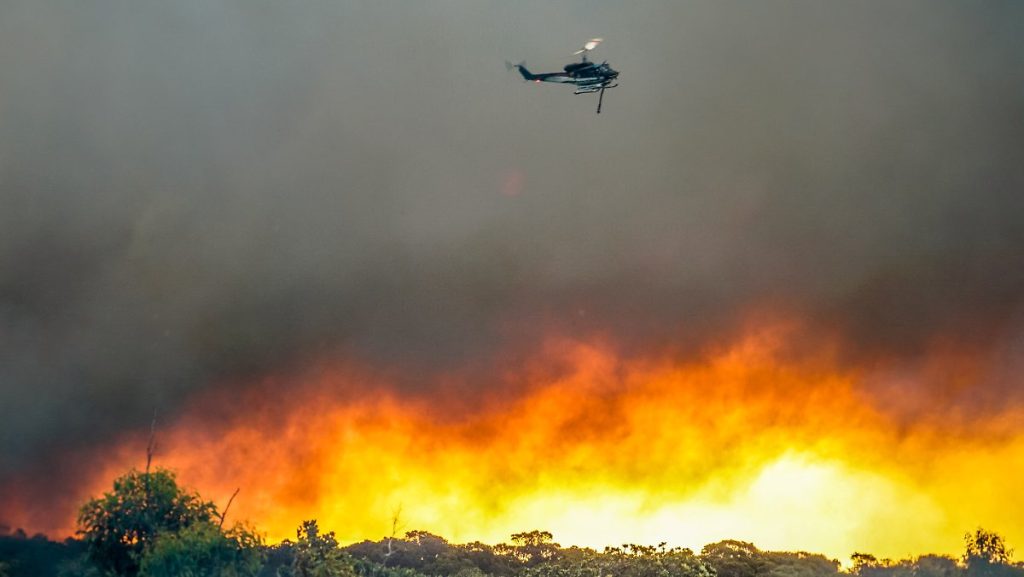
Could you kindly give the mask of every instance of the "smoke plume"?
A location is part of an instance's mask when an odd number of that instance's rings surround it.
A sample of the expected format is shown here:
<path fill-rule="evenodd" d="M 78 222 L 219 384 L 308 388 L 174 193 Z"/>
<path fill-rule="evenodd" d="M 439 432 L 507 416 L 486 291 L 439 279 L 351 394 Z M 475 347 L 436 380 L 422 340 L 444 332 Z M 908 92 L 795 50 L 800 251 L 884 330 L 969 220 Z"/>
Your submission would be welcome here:
<path fill-rule="evenodd" d="M 1021 405 L 1024 360 L 1024 5 L 1018 2 L 650 2 L 360 3 L 13 1 L 0 6 L 0 485 L 19 497 L 18 519 L 41 529 L 63 528 L 73 503 L 43 504 L 45 494 L 74 487 L 109 448 L 147 429 L 154 406 L 171 423 L 206 395 L 250 396 L 266 375 L 295 374 L 335 360 L 386 375 L 388 393 L 422 399 L 455 386 L 464 402 L 430 409 L 441 425 L 473 411 L 474 400 L 521 387 L 517 371 L 552 338 L 608 342 L 625 359 L 657 354 L 688 363 L 734 339 L 759 318 L 795 320 L 801 327 L 777 355 L 816 358 L 825 346 L 838 373 L 856 376 L 856 391 L 902 426 L 913 427 L 940 412 L 974 422 Z M 595 99 L 505 73 L 501 61 L 525 59 L 532 70 L 557 70 L 592 35 L 607 39 L 594 55 L 621 70 L 621 86 L 606 93 L 603 114 L 594 115 Z M 359 399 L 383 394 L 374 377 L 356 381 Z"/>

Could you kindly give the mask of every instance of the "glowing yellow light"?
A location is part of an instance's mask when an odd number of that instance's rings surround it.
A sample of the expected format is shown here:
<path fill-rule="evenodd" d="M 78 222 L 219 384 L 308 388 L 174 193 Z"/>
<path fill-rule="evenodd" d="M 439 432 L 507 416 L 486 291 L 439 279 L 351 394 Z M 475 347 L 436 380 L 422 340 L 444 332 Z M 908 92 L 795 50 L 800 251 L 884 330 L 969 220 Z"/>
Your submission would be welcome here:
<path fill-rule="evenodd" d="M 180 471 L 181 480 L 222 503 L 241 485 L 232 514 L 253 521 L 272 541 L 290 537 L 301 520 L 315 518 L 345 542 L 388 535 L 392 512 L 401 505 L 404 528 L 426 530 L 456 541 L 502 542 L 514 531 L 549 529 L 563 545 L 669 544 L 694 548 L 723 539 L 747 540 L 764 549 L 817 551 L 845 561 L 854 550 L 895 558 L 931 552 L 957 555 L 963 532 L 979 525 L 1002 533 L 1012 543 L 1024 543 L 1024 525 L 1007 500 L 1018 495 L 1017 479 L 1024 478 L 1024 421 L 1018 410 L 952 429 L 949 419 L 919 420 L 911 428 L 870 404 L 860 390 L 856 370 L 837 370 L 829 358 L 798 362 L 779 360 L 779 334 L 765 330 L 704 358 L 683 363 L 661 358 L 622 359 L 608 346 L 560 341 L 517 370 L 522 387 L 478 398 L 469 411 L 437 411 L 447 404 L 443 392 L 426 397 L 407 396 L 368 373 L 345 366 L 320 367 L 282 383 L 274 381 L 226 399 L 195 399 L 195 406 L 237 404 L 236 420 L 208 422 L 198 407 L 162 436 L 160 464 Z M 108 467 L 82 493 L 95 494 L 138 459 L 137 442 L 110 451 Z M 72 515 L 64 531 L 73 531 Z"/>

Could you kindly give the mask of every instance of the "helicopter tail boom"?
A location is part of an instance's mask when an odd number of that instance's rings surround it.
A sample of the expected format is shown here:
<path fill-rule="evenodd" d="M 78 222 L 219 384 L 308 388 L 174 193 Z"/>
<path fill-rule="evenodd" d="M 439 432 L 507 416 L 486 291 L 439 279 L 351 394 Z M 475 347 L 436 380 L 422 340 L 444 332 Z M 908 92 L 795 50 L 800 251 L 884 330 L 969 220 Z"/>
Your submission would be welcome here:
<path fill-rule="evenodd" d="M 574 83 L 573 79 L 569 76 L 561 72 L 543 73 L 536 74 L 531 72 L 525 67 L 525 63 L 515 64 L 507 63 L 509 70 L 516 69 L 526 81 L 541 82 Z"/>
<path fill-rule="evenodd" d="M 534 80 L 539 79 L 537 75 L 531 73 L 525 66 L 525 62 L 521 62 L 517 64 L 513 64 L 506 61 L 506 66 L 509 70 L 516 69 L 521 75 L 525 80 Z"/>

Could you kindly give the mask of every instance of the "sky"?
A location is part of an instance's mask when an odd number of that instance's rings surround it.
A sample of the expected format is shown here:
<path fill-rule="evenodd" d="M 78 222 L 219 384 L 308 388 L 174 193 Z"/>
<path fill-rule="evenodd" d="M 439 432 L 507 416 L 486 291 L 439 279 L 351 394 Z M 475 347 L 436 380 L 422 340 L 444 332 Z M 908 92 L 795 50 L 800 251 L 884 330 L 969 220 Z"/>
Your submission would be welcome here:
<path fill-rule="evenodd" d="M 778 549 L 808 549 L 846 557 L 857 547 L 892 555 L 958 551 L 963 533 L 982 523 L 1024 547 L 1024 528 L 1014 476 L 1024 456 L 1024 32 L 1024 6 L 1017 2 L 507 2 L 81 2 L 12 0 L 0 6 L 0 490 L 0 525 L 63 535 L 72 533 L 76 506 L 130 466 L 140 466 L 155 409 L 163 462 L 203 494 L 222 502 L 241 485 L 237 511 L 274 538 L 288 537 L 301 519 L 316 515 L 347 539 L 380 537 L 399 504 L 412 525 L 461 539 L 501 540 L 514 531 L 548 527 L 562 543 L 671 542 L 691 546 L 733 536 Z M 593 54 L 622 73 L 596 116 L 596 96 L 525 82 L 502 63 L 524 61 L 534 71 L 559 70 L 585 39 L 606 38 Z"/>

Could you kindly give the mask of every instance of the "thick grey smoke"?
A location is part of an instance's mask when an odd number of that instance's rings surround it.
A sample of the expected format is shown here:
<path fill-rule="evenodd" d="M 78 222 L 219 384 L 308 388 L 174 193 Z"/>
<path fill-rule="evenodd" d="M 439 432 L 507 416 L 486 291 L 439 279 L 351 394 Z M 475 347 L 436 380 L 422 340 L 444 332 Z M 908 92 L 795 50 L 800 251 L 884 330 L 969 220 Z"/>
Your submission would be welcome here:
<path fill-rule="evenodd" d="M 53 452 L 101 442 L 117 431 L 146 424 L 153 406 L 169 412 L 191 392 L 226 378 L 252 374 L 340 352 L 401 370 L 455 368 L 538 337 L 539 326 L 572 332 L 611 331 L 628 344 L 698 342 L 753 306 L 767 304 L 793 310 L 847 336 L 852 356 L 913 357 L 937 335 L 998 351 L 1000 367 L 1021 366 L 1024 281 L 1024 4 L 943 2 L 484 2 L 72 1 L 8 0 L 0 9 L 0 483 Z M 609 92 L 599 117 L 594 96 L 573 96 L 567 87 L 528 84 L 505 72 L 501 61 L 525 59 L 536 70 L 558 69 L 581 42 L 594 35 L 607 38 L 597 53 L 622 72 L 622 86 Z"/>

